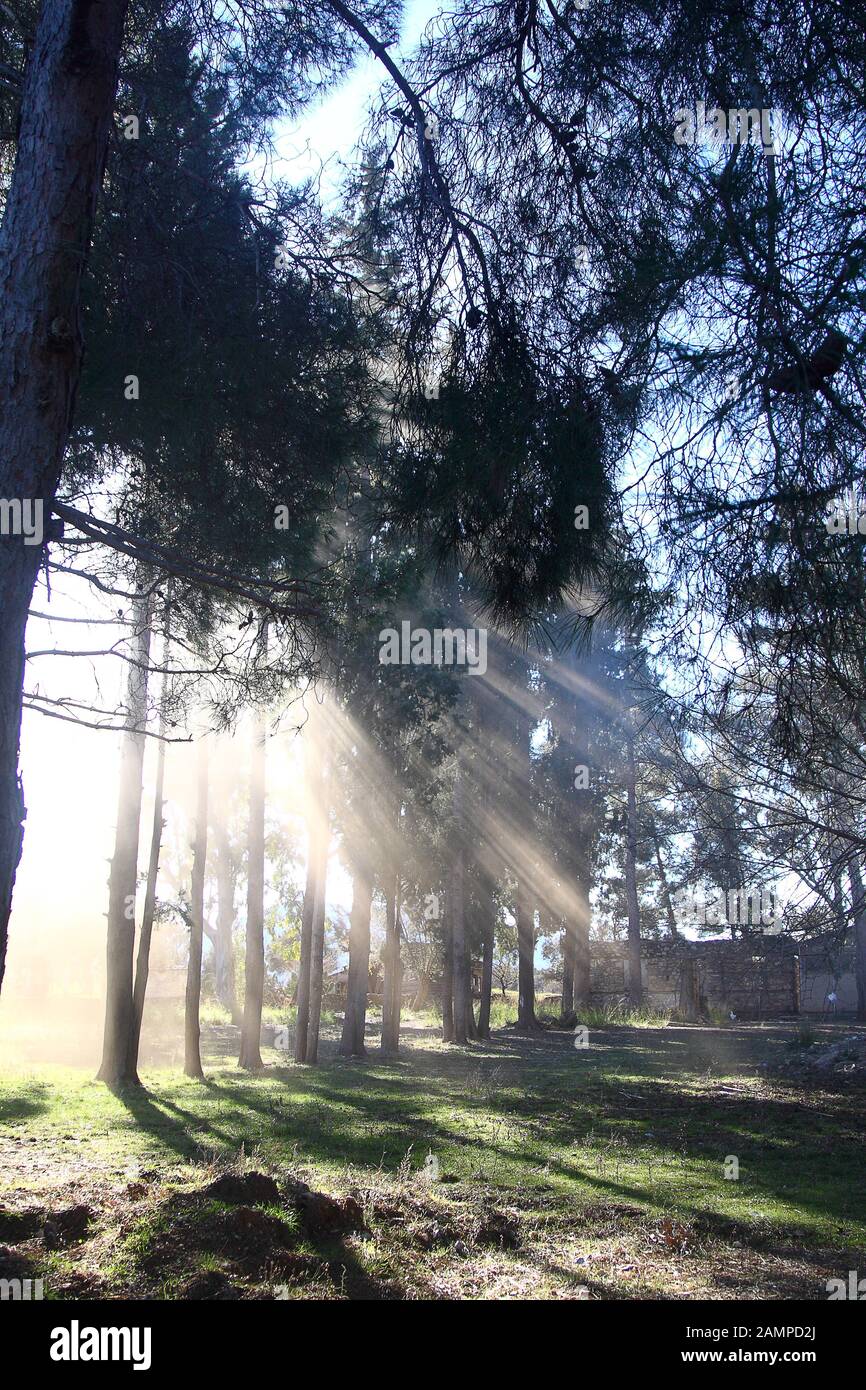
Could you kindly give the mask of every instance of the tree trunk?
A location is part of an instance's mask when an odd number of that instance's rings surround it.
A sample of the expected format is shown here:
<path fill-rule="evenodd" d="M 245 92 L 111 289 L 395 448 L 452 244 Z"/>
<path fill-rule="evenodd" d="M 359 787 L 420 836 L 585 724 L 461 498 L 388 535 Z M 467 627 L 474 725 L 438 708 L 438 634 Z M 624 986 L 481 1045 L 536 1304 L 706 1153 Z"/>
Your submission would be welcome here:
<path fill-rule="evenodd" d="M 467 948 L 465 900 L 465 847 L 463 813 L 463 789 L 461 772 L 458 766 L 454 784 L 453 801 L 456 841 L 454 848 L 454 860 L 449 898 L 450 916 L 452 928 L 453 988 L 453 1017 L 454 1041 L 460 1045 L 465 1045 L 468 1037 L 470 1001 L 470 986 L 467 957 Z"/>
<path fill-rule="evenodd" d="M 866 903 L 859 860 L 856 855 L 852 855 L 849 861 L 849 874 L 852 892 L 855 945 L 855 975 L 857 994 L 857 1021 L 866 1021 Z"/>
<path fill-rule="evenodd" d="M 442 1015 L 443 1041 L 452 1043 L 455 1039 L 453 957 L 452 905 L 448 900 L 443 921 L 443 959 L 440 992 Z"/>
<path fill-rule="evenodd" d="M 661 848 L 658 836 L 654 829 L 653 836 L 656 860 L 659 872 L 665 906 L 669 932 L 671 937 L 675 939 L 680 936 L 673 907 L 670 889 L 661 853 Z"/>
<path fill-rule="evenodd" d="M 299 971 L 295 993 L 296 1015 L 294 1058 L 299 1063 L 306 1062 L 309 1024 L 313 920 L 317 887 L 316 859 L 313 847 L 313 833 L 311 828 L 308 837 L 306 878 L 301 923 Z"/>
<path fill-rule="evenodd" d="M 478 1040 L 479 1036 L 478 1026 L 476 1021 L 474 1003 L 471 985 L 471 959 L 467 949 L 466 960 L 466 968 L 469 985 L 467 992 L 467 1038 L 471 1041 Z"/>
<path fill-rule="evenodd" d="M 365 1055 L 365 1027 L 369 977 L 370 929 L 373 889 L 372 873 L 366 859 L 359 859 L 356 863 L 353 881 L 353 899 L 350 918 L 349 960 L 346 1006 L 340 1048 L 340 1054 L 348 1057 Z"/>
<path fill-rule="evenodd" d="M 200 1051 L 200 1013 L 205 879 L 207 848 L 208 780 L 208 749 L 205 738 L 201 737 L 197 752 L 197 795 L 191 888 L 191 907 L 189 929 L 189 948 L 185 1002 L 185 1050 L 184 1073 L 194 1079 L 203 1079 Z"/>
<path fill-rule="evenodd" d="M 43 526 L 56 493 L 81 370 L 80 287 L 89 249 L 111 123 L 126 0 L 43 0 L 22 85 L 16 158 L 0 231 L 0 498 L 35 499 L 43 506 Z M 25 544 L 23 537 L 6 537 L 0 547 L 0 941 L 0 986 L 3 978 L 13 887 L 23 842 L 24 800 L 18 770 L 24 665 L 24 634 L 31 597 L 43 552 L 42 545 Z"/>
<path fill-rule="evenodd" d="M 323 793 L 322 758 L 317 736 L 317 724 L 313 724 L 305 748 L 305 778 L 307 837 L 307 864 L 305 890 L 302 914 L 299 971 L 297 987 L 297 1010 L 295 1040 L 295 1061 L 302 1062 L 307 1061 L 311 984 L 313 924 L 324 866 L 322 861 L 323 819 L 322 797 Z"/>
<path fill-rule="evenodd" d="M 133 606 L 134 637 L 127 677 L 126 702 L 129 730 L 123 735 L 114 852 L 110 869 L 107 938 L 106 1002 L 102 1061 L 97 1077 L 113 1088 L 139 1084 L 134 1053 L 133 961 L 135 942 L 135 910 L 142 789 L 142 778 L 147 712 L 148 667 L 151 633 L 151 594 L 139 593 Z M 136 582 L 144 583 L 144 575 L 139 571 Z"/>
<path fill-rule="evenodd" d="M 228 833 L 221 806 L 216 806 L 212 818 L 216 856 L 217 898 L 217 924 L 213 938 L 215 973 L 215 987 L 218 1000 L 230 1012 L 232 1024 L 241 1026 L 242 1018 L 237 998 L 233 930 L 235 914 L 235 896 L 236 874 Z"/>
<path fill-rule="evenodd" d="M 627 800 L 627 828 L 625 870 L 628 921 L 629 1001 L 632 1008 L 640 1008 L 642 998 L 640 916 L 637 886 L 637 828 L 636 773 L 633 739 L 629 734 L 627 741 L 627 767 L 626 778 Z"/>
<path fill-rule="evenodd" d="M 386 896 L 386 938 L 384 956 L 382 1052 L 388 1055 L 397 1054 L 399 1047 L 402 988 L 402 975 L 400 925 L 400 877 L 397 873 Z"/>
<path fill-rule="evenodd" d="M 431 978 L 428 972 L 420 971 L 418 978 L 418 988 L 412 1003 L 412 1008 L 413 1012 L 420 1012 L 426 1008 L 430 997 Z"/>
<path fill-rule="evenodd" d="M 561 944 L 563 966 L 561 1000 L 561 1016 L 566 1022 L 574 1016 L 575 971 L 575 963 L 577 951 L 577 925 L 574 908 L 568 911 L 562 935 Z"/>
<path fill-rule="evenodd" d="M 312 930 L 309 1021 L 305 1062 L 311 1065 L 317 1064 L 323 985 L 324 928 L 325 918 L 328 848 L 328 819 L 325 815 L 320 868 L 317 881 L 317 891 Z"/>
<path fill-rule="evenodd" d="M 264 981 L 264 823 L 265 816 L 266 742 L 264 722 L 259 720 L 253 736 L 249 804 L 247 905 L 245 943 L 245 995 L 239 1061 L 239 1066 L 253 1073 L 264 1068 L 260 1050 Z"/>
<path fill-rule="evenodd" d="M 518 942 L 518 1029 L 531 1032 L 538 1027 L 535 1012 L 534 946 L 534 924 L 524 880 L 519 876 L 517 883 L 517 889 L 515 910 Z"/>
<path fill-rule="evenodd" d="M 136 962 L 133 1001 L 133 1016 L 131 1054 L 132 1067 L 137 1070 L 141 1031 L 149 971 L 149 961 L 156 902 L 156 894 L 162 833 L 164 826 L 164 784 L 166 745 L 165 741 L 166 723 L 164 710 L 159 723 L 160 740 L 158 744 L 152 831 L 145 896 Z M 164 677 L 163 702 L 165 697 L 165 681 Z"/>
<path fill-rule="evenodd" d="M 577 879 L 577 899 L 574 924 L 574 1009 L 587 1005 L 590 999 L 590 912 L 589 893 L 586 880 L 582 876 Z"/>
<path fill-rule="evenodd" d="M 481 888 L 484 894 L 483 913 L 481 996 L 479 1005 L 478 1034 L 480 1039 L 490 1039 L 490 1018 L 493 976 L 493 962 L 495 939 L 495 920 L 492 902 L 487 897 L 485 891 L 489 886 L 485 880 Z"/>

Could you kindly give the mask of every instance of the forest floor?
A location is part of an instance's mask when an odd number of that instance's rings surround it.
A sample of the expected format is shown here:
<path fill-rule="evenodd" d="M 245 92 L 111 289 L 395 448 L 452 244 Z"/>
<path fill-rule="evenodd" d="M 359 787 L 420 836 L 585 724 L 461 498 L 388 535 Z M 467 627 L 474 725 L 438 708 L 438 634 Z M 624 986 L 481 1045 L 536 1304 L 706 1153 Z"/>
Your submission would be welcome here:
<path fill-rule="evenodd" d="M 166 1067 L 143 1072 L 144 1090 L 115 1097 L 86 1070 L 45 1064 L 0 1072 L 0 1277 L 42 1277 L 50 1298 L 260 1298 L 609 1299 L 666 1298 L 827 1299 L 826 1280 L 866 1269 L 866 1092 L 862 1080 L 841 1074 L 804 1077 L 782 1069 L 798 1047 L 798 1024 L 593 1028 L 588 1049 L 575 1048 L 571 1033 L 553 1028 L 526 1039 L 508 1028 L 463 1050 L 443 1045 L 431 1028 L 408 1026 L 399 1060 L 382 1062 L 373 1026 L 365 1061 L 338 1059 L 335 1033 L 329 1028 L 320 1068 L 298 1067 L 266 1049 L 267 1070 L 251 1078 L 233 1064 L 236 1030 L 209 1024 L 203 1033 L 207 1080 L 199 1084 Z M 815 1027 L 821 1041 L 864 1030 L 838 1024 Z"/>

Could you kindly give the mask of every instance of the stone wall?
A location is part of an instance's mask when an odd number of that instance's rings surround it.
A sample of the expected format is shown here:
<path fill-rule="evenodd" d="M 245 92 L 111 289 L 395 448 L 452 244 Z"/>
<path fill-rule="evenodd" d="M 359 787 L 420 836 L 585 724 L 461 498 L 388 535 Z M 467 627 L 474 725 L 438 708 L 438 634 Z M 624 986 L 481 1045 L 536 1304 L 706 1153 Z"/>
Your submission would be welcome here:
<path fill-rule="evenodd" d="M 645 1006 L 663 1011 L 675 1011 L 685 1018 L 698 1018 L 713 1009 L 735 1014 L 739 1018 L 765 1018 L 795 1015 L 799 1012 L 799 969 L 796 945 L 770 936 L 748 940 L 646 940 L 642 942 L 642 987 Z M 590 1003 L 599 1006 L 610 1005 L 626 999 L 628 988 L 627 942 L 591 942 L 590 955 Z"/>
<path fill-rule="evenodd" d="M 804 1013 L 823 1015 L 831 1012 L 855 1015 L 857 1010 L 857 993 L 853 946 L 840 946 L 832 939 L 825 944 L 819 941 L 804 943 L 800 948 L 801 974 L 801 1008 Z M 834 1008 L 827 1003 L 827 995 L 834 991 L 838 998 Z"/>

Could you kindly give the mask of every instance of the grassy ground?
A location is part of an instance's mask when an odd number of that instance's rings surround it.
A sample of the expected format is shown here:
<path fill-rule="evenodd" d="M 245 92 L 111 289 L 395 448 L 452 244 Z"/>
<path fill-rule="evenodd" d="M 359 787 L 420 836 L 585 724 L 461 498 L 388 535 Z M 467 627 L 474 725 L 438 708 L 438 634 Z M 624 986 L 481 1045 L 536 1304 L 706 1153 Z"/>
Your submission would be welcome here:
<path fill-rule="evenodd" d="M 505 1298 L 826 1298 L 826 1280 L 866 1266 L 866 1093 L 840 1076 L 805 1085 L 763 1069 L 795 1046 L 797 1025 L 618 1027 L 590 1029 L 590 1047 L 577 1050 L 571 1033 L 555 1030 L 524 1039 L 507 1030 L 466 1050 L 447 1047 L 415 1021 L 398 1061 L 381 1063 L 373 1035 L 365 1062 L 337 1059 L 330 1029 L 319 1069 L 298 1068 L 271 1050 L 266 1071 L 253 1079 L 236 1070 L 232 1029 L 205 1028 L 207 1081 L 197 1085 L 170 1068 L 145 1072 L 143 1092 L 114 1097 L 82 1070 L 48 1065 L 0 1073 L 0 1276 L 43 1276 L 48 1297 L 222 1297 Z M 274 1175 L 281 1191 L 263 1205 L 218 1200 L 204 1190 L 219 1173 L 253 1171 Z M 297 1201 L 297 1179 L 319 1191 L 358 1199 L 319 1222 Z M 438 1161 L 439 1181 L 424 1176 L 427 1153 Z M 728 1158 L 739 1161 L 739 1180 L 724 1177 Z"/>

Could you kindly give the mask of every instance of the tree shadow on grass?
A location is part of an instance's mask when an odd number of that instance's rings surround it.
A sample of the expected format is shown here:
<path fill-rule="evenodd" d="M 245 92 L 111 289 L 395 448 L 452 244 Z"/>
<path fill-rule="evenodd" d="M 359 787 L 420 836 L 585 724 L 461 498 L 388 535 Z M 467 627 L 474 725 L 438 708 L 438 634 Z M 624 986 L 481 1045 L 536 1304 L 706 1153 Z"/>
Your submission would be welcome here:
<path fill-rule="evenodd" d="M 13 1121 L 30 1119 L 39 1114 L 47 1112 L 51 1107 L 51 1096 L 52 1088 L 45 1083 L 34 1081 L 18 1088 L 14 1094 L 4 1096 L 0 1094 L 0 1124 L 5 1124 Z"/>

